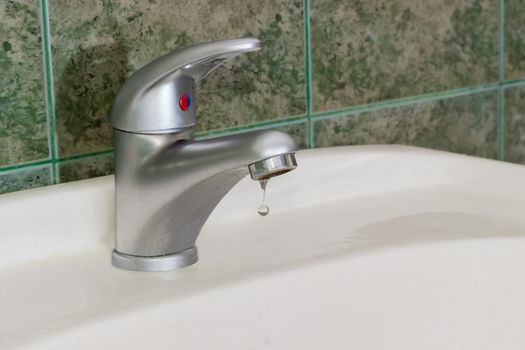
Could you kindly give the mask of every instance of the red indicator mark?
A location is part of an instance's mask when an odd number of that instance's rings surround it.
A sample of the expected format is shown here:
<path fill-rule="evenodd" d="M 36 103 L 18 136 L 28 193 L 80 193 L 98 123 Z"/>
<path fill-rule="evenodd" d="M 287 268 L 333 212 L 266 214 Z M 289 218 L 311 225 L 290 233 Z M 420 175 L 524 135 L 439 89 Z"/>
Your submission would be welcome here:
<path fill-rule="evenodd" d="M 188 94 L 184 94 L 180 96 L 179 101 L 179 105 L 182 111 L 186 111 L 191 105 L 191 100 L 189 95 Z"/>

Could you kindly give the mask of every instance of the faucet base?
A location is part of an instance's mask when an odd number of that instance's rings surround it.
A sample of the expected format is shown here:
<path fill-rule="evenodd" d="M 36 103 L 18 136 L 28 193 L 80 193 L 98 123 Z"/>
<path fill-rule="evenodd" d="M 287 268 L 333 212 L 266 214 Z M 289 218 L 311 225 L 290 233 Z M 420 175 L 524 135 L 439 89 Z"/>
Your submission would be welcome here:
<path fill-rule="evenodd" d="M 193 264 L 198 261 L 198 252 L 196 247 L 194 247 L 183 251 L 168 255 L 152 257 L 135 256 L 126 254 L 113 250 L 112 257 L 112 264 L 116 267 L 129 270 L 137 271 L 156 272 L 169 271 L 185 267 Z"/>

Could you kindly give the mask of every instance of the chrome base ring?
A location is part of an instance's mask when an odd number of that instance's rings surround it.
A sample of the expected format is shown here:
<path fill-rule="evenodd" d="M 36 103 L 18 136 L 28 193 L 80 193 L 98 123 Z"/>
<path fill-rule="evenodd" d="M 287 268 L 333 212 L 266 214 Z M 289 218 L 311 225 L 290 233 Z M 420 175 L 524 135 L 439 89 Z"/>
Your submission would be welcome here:
<path fill-rule="evenodd" d="M 116 267 L 129 270 L 138 271 L 154 272 L 169 271 L 185 267 L 193 264 L 198 261 L 198 255 L 197 248 L 193 247 L 184 251 L 168 255 L 160 256 L 148 257 L 129 255 L 113 250 L 112 257 L 112 264 Z"/>

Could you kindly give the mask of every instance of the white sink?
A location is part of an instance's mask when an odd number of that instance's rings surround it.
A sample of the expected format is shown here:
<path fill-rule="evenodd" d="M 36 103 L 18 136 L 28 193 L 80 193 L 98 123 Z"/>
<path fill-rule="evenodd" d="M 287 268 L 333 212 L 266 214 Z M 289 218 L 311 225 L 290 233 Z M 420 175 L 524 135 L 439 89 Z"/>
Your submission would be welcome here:
<path fill-rule="evenodd" d="M 525 349 L 525 167 L 442 152 L 399 146 L 354 146 L 298 152 L 298 170 L 269 181 L 267 196 L 271 214 L 262 218 L 256 213 L 262 195 L 258 184 L 245 178 L 221 202 L 202 231 L 198 241 L 200 260 L 195 266 L 173 272 L 149 273 L 119 270 L 110 265 L 113 230 L 113 177 L 107 177 L 0 196 L 0 349 L 348 349 Z"/>

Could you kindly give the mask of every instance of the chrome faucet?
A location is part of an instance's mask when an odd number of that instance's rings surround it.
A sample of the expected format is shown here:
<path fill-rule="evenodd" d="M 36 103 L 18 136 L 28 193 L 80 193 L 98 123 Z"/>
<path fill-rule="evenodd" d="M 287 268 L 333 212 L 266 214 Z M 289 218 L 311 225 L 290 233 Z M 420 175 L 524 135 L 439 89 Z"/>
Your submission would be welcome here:
<path fill-rule="evenodd" d="M 114 128 L 115 146 L 116 225 L 114 250 L 112 256 L 113 265 L 120 268 L 142 271 L 166 271 L 194 264 L 198 259 L 196 240 L 200 231 L 213 210 L 227 192 L 241 179 L 250 173 L 253 180 L 263 181 L 294 169 L 297 165 L 294 154 L 297 147 L 290 135 L 276 131 L 259 131 L 199 141 L 195 141 L 193 128 L 196 122 L 195 83 L 203 79 L 213 70 L 229 60 L 243 53 L 259 50 L 261 45 L 259 39 L 249 38 L 211 42 L 177 50 L 153 61 L 135 73 L 125 82 L 117 96 L 112 109 L 111 120 Z"/>

